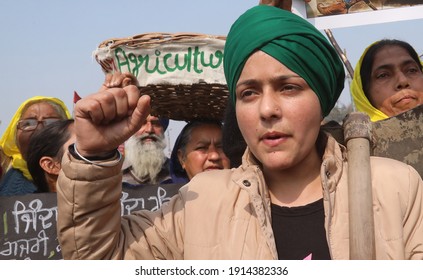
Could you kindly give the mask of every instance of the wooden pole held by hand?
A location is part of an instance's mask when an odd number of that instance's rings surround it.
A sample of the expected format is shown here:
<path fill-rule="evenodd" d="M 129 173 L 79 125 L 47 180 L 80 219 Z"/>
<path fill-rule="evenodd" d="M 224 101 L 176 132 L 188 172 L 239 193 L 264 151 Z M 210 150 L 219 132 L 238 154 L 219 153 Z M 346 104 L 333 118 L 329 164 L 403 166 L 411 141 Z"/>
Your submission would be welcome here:
<path fill-rule="evenodd" d="M 375 247 L 374 226 L 373 205 L 370 162 L 371 138 L 371 123 L 367 114 L 357 112 L 349 113 L 343 123 L 345 143 L 347 147 L 348 165 L 348 184 L 349 206 L 349 230 L 350 252 L 350 259 L 355 260 L 370 260 L 375 259 Z"/>

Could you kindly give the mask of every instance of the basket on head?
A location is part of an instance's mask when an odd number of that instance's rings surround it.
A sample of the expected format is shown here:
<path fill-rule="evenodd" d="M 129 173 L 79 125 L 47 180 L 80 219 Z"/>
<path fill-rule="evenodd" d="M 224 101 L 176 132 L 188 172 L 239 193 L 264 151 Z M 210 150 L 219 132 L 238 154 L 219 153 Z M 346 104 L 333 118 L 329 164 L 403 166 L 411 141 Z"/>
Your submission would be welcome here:
<path fill-rule="evenodd" d="M 103 41 L 94 52 L 95 59 L 101 66 L 104 73 L 111 73 L 115 71 L 132 73 L 137 78 L 141 93 L 151 96 L 151 115 L 177 120 L 183 120 L 187 121 L 198 118 L 212 118 L 222 120 L 229 95 L 223 71 L 223 51 L 226 37 L 191 33 L 146 33 L 127 38 L 117 38 Z"/>

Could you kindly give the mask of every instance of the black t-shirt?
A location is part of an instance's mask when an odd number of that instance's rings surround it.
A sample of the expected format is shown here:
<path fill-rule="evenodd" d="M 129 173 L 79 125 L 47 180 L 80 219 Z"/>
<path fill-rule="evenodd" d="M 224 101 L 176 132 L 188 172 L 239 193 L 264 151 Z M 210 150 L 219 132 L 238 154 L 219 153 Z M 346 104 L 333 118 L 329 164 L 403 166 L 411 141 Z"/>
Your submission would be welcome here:
<path fill-rule="evenodd" d="M 271 204 L 272 220 L 272 226 L 275 238 L 278 255 L 279 260 L 301 260 L 305 259 L 320 260 L 331 260 L 324 225 L 324 214 L 323 199 L 319 200 L 304 206 L 294 207 L 283 207 Z"/>

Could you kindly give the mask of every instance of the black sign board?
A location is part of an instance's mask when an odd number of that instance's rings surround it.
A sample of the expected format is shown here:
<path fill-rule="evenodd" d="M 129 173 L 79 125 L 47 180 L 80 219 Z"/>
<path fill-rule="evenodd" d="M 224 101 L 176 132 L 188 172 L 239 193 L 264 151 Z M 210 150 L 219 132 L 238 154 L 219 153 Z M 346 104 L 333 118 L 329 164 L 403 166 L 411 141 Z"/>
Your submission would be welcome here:
<path fill-rule="evenodd" d="M 57 237 L 56 227 L 57 215 L 57 204 L 56 193 L 40 193 L 9 197 L 0 197 L 0 212 L 1 216 L 0 231 L 0 260 L 13 259 L 35 259 L 39 260 L 52 259 L 62 259 L 60 248 Z M 127 215 L 135 211 L 144 209 L 153 211 L 159 209 L 163 203 L 167 202 L 172 196 L 176 194 L 181 186 L 180 184 L 167 184 L 165 185 L 144 185 L 131 188 L 123 188 L 121 200 L 121 215 Z"/>

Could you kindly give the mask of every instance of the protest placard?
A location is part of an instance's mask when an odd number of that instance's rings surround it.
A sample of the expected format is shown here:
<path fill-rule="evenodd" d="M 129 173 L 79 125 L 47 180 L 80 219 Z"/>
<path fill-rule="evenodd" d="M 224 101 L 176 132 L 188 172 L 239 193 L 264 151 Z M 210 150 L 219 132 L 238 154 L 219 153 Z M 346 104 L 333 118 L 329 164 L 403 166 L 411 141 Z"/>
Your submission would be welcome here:
<path fill-rule="evenodd" d="M 40 193 L 19 196 L 5 197 L 0 197 L 0 209 L 2 220 L 0 224 L 0 260 L 15 259 L 15 260 L 30 259 L 44 260 L 51 259 L 53 260 L 62 259 L 60 247 L 57 237 L 57 230 L 56 226 L 57 218 L 57 204 L 56 193 Z M 158 209 L 174 195 L 177 193 L 181 185 L 177 184 L 168 184 L 164 185 L 144 185 L 131 188 L 124 188 L 122 192 L 121 203 L 121 215 L 127 215 L 135 211 L 143 209 L 153 211 Z"/>

